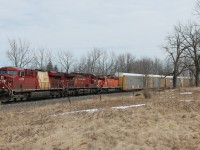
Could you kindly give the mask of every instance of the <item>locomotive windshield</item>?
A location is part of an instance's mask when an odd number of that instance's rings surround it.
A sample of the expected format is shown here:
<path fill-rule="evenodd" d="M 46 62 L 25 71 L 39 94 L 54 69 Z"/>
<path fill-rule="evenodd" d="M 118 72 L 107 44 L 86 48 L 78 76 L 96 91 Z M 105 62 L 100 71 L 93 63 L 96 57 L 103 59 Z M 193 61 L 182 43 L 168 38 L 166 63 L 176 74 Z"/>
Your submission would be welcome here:
<path fill-rule="evenodd" d="M 17 75 L 17 71 L 12 71 L 0 70 L 0 75 L 8 74 L 9 75 Z"/>
<path fill-rule="evenodd" d="M 0 70 L 0 75 L 6 74 L 7 71 L 3 70 Z"/>

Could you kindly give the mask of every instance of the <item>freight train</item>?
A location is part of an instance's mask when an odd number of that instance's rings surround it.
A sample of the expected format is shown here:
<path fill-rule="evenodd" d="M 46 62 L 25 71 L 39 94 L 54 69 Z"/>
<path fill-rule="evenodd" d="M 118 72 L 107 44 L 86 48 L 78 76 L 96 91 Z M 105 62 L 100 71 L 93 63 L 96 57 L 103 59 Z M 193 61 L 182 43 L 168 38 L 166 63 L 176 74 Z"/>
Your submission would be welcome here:
<path fill-rule="evenodd" d="M 150 88 L 163 88 L 172 87 L 172 76 L 148 75 L 148 78 L 141 74 L 117 73 L 113 76 L 106 76 L 93 74 L 77 73 L 64 73 L 52 71 L 46 71 L 29 69 L 25 69 L 14 67 L 2 67 L 0 70 L 0 102 L 14 101 L 32 99 L 36 98 L 63 97 L 74 95 L 104 93 L 121 91 L 140 90 L 147 86 Z M 178 86 L 189 86 L 190 79 L 188 78 L 179 77 L 177 82 Z"/>
<path fill-rule="evenodd" d="M 145 87 L 147 87 L 153 89 L 160 89 L 173 88 L 173 76 L 155 75 L 146 75 L 146 76 L 142 74 L 123 73 L 116 73 L 115 76 L 119 77 L 119 85 L 123 91 L 134 90 L 141 90 Z M 176 87 L 187 87 L 192 86 L 194 85 L 194 81 L 189 77 L 179 77 L 177 78 Z"/>

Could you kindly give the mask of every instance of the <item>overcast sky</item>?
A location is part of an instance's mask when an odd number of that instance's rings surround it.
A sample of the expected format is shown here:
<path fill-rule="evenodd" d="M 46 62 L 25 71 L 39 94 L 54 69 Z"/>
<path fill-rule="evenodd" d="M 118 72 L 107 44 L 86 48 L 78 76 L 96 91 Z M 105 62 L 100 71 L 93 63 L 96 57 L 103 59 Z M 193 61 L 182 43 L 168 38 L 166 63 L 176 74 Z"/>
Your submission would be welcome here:
<path fill-rule="evenodd" d="M 33 49 L 46 48 L 52 51 L 56 54 L 56 51 L 63 50 L 72 51 L 75 56 L 79 56 L 94 48 L 101 48 L 114 51 L 117 53 L 130 52 L 138 57 L 146 56 L 149 57 L 159 57 L 164 58 L 164 51 L 159 47 L 163 44 L 168 33 L 172 31 L 174 25 L 180 22 L 186 22 L 192 18 L 196 1 L 197 0 L 115 0 L 34 0 L 30 1 L 26 0 L 0 0 L 0 66 L 9 65 L 5 53 L 8 48 L 8 38 L 20 38 L 29 41 Z"/>

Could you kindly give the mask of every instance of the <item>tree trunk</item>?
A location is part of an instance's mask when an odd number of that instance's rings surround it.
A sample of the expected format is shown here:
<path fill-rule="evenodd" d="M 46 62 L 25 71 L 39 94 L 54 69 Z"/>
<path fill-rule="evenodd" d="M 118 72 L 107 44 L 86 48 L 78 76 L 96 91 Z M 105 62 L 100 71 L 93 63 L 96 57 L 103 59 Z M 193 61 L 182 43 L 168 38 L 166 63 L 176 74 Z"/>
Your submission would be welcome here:
<path fill-rule="evenodd" d="M 195 78 L 195 86 L 198 87 L 199 85 L 199 73 L 196 73 Z"/>
<path fill-rule="evenodd" d="M 173 75 L 173 87 L 175 90 L 177 81 L 177 76 L 175 75 Z"/>
<path fill-rule="evenodd" d="M 199 66 L 197 62 L 195 67 L 196 67 L 195 81 L 195 86 L 198 87 L 199 85 Z"/>

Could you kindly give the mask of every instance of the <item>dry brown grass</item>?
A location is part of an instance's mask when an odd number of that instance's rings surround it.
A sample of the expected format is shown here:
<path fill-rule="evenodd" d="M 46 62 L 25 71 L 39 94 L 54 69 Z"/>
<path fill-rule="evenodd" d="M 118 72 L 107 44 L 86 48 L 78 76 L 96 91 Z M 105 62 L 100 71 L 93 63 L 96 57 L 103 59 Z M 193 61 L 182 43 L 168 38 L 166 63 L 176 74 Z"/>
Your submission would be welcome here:
<path fill-rule="evenodd" d="M 50 105 L 38 107 L 34 106 L 26 108 L 19 108 L 8 110 L 0 111 L 0 149 L 6 150 L 13 149 L 52 149 L 81 150 L 85 149 L 98 150 L 108 150 L 113 149 L 120 150 L 124 149 L 129 150 L 137 149 L 141 150 L 150 149 L 164 150 L 171 149 L 175 150 L 182 149 L 200 149 L 200 88 L 183 88 L 185 89 L 170 90 L 152 93 L 152 98 L 147 100 L 142 96 L 134 96 L 131 94 L 115 97 L 103 96 L 102 101 L 96 96 L 92 99 L 83 101 L 72 102 L 72 104 L 67 103 Z M 92 109 L 99 107 L 100 111 L 92 113 L 77 113 L 65 115 L 58 115 L 67 112 L 88 109 Z M 136 104 L 143 104 L 144 102 L 147 106 L 125 109 L 112 109 L 109 107 Z M 184 92 L 193 92 L 193 94 L 179 94 Z"/>

